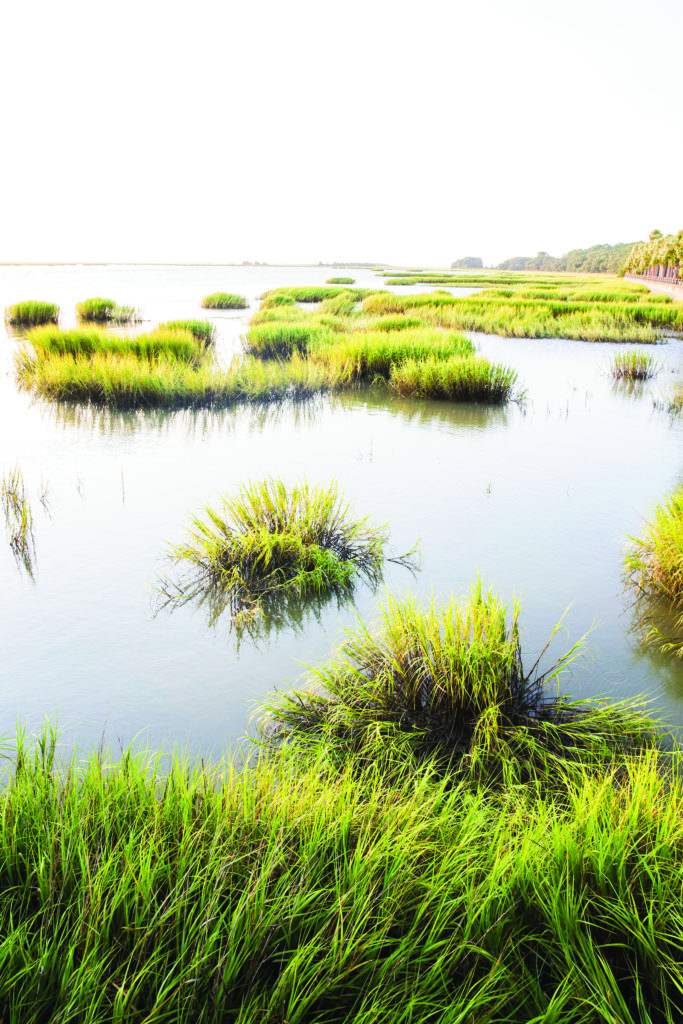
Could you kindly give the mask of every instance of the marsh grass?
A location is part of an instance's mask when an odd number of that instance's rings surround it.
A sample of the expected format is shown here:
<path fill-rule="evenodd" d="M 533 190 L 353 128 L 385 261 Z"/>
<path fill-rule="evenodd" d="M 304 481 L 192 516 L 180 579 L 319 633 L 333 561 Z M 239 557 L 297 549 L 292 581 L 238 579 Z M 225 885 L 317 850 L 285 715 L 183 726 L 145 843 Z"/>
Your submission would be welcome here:
<path fill-rule="evenodd" d="M 76 305 L 76 311 L 79 319 L 85 322 L 93 322 L 128 323 L 141 320 L 140 314 L 134 307 L 119 305 L 113 300 L 99 297 L 84 300 Z"/>
<path fill-rule="evenodd" d="M 27 300 L 7 307 L 5 311 L 5 319 L 9 324 L 19 326 L 31 326 L 50 323 L 58 323 L 60 308 L 53 303 L 31 300 Z"/>
<path fill-rule="evenodd" d="M 354 278 L 350 277 L 338 276 L 340 277 L 332 277 L 328 279 L 326 283 L 329 285 L 352 285 L 356 282 Z"/>
<path fill-rule="evenodd" d="M 22 473 L 18 466 L 6 472 L 0 483 L 0 498 L 11 550 L 18 565 L 22 567 L 30 577 L 34 579 L 36 546 L 35 545 L 34 520 Z M 45 504 L 47 494 L 45 490 L 41 501 Z"/>
<path fill-rule="evenodd" d="M 247 308 L 248 304 L 246 297 L 235 294 L 221 292 L 217 292 L 206 296 L 202 299 L 201 304 L 202 308 L 213 309 L 242 309 Z"/>
<path fill-rule="evenodd" d="M 656 605 L 664 604 L 674 613 L 665 632 L 657 623 L 662 614 L 654 614 L 651 629 L 644 629 L 644 641 L 683 658 L 683 485 L 677 488 L 665 501 L 657 505 L 646 521 L 640 537 L 629 536 L 629 545 L 624 556 L 624 568 L 627 581 L 637 592 L 640 597 L 638 614 L 642 625 L 648 621 L 647 603 L 654 602 L 653 610 L 657 611 Z"/>
<path fill-rule="evenodd" d="M 216 599 L 222 595 L 234 618 L 276 611 L 292 597 L 305 598 L 337 593 L 348 593 L 360 578 L 374 585 L 381 580 L 388 536 L 386 526 L 375 526 L 367 519 L 354 517 L 335 483 L 325 487 L 313 487 L 304 482 L 288 488 L 281 479 L 246 485 L 234 496 L 225 496 L 220 509 L 205 508 L 204 518 L 194 517 L 188 541 L 171 549 L 171 558 L 188 569 L 190 576 L 186 590 L 193 596 L 209 588 Z"/>
<path fill-rule="evenodd" d="M 384 744 L 407 743 L 418 757 L 434 758 L 463 777 L 509 785 L 536 779 L 551 790 L 559 776 L 577 764 L 581 771 L 647 745 L 654 726 L 643 717 L 642 705 L 574 702 L 560 695 L 557 685 L 560 675 L 580 650 L 580 641 L 543 672 L 538 665 L 560 628 L 559 623 L 529 671 L 523 667 L 519 625 L 519 606 L 515 603 L 510 614 L 498 597 L 477 582 L 466 601 L 445 606 L 421 606 L 414 600 L 389 598 L 382 607 L 379 627 L 372 631 L 362 623 L 348 634 L 335 661 L 312 672 L 310 689 L 283 692 L 269 703 L 263 731 L 275 743 L 293 738 L 330 743 L 346 756 L 361 757 L 381 734 Z"/>
<path fill-rule="evenodd" d="M 310 353 L 312 359 L 326 366 L 341 382 L 354 383 L 371 383 L 376 379 L 389 380 L 394 368 L 409 359 L 414 361 L 443 360 L 471 355 L 474 351 L 473 343 L 462 335 L 423 327 L 395 332 L 365 330 L 342 335 L 330 342 L 317 345 Z"/>
<path fill-rule="evenodd" d="M 131 356 L 143 361 L 176 360 L 187 362 L 198 362 L 203 358 L 205 346 L 197 341 L 195 336 L 188 330 L 162 325 L 151 332 L 130 337 L 118 337 L 98 328 L 63 330 L 56 327 L 37 327 L 28 333 L 27 340 L 33 348 L 35 361 L 62 356 L 90 358 L 99 355 L 107 355 L 113 358 Z"/>
<path fill-rule="evenodd" d="M 296 353 L 303 356 L 307 355 L 313 347 L 331 339 L 330 329 L 323 327 L 316 322 L 311 323 L 292 321 L 261 323 L 251 326 L 246 337 L 246 351 L 252 355 L 268 359 L 285 359 Z"/>
<path fill-rule="evenodd" d="M 328 751 L 291 746 L 254 762 L 248 770 L 156 758 L 124 750 L 115 760 L 105 751 L 63 761 L 53 733 L 46 729 L 31 745 L 21 733 L 7 758 L 0 817 L 0 869 L 2 873 L 0 986 L 1 1018 L 26 1024 L 110 1024 L 145 1020 L 182 1024 L 263 1024 L 264 1020 L 306 1024 L 532 1021 L 559 1024 L 630 1023 L 675 1024 L 683 1014 L 683 919 L 679 910 L 683 853 L 683 792 L 676 754 L 667 768 L 656 751 L 625 756 L 599 773 L 586 770 L 554 797 L 516 786 L 499 794 L 465 785 L 404 753 L 389 775 L 361 759 L 331 765 Z"/>
<path fill-rule="evenodd" d="M 473 356 L 469 358 L 453 357 L 446 359 L 429 358 L 424 360 L 409 358 L 390 367 L 389 388 L 402 396 L 454 401 L 474 401 L 492 403 L 504 403 L 512 397 L 518 374 L 510 368 Z"/>
<path fill-rule="evenodd" d="M 77 355 L 72 358 L 47 353 L 39 357 L 27 347 L 14 354 L 15 372 L 20 385 L 31 389 L 49 400 L 87 402 L 115 409 L 140 408 L 218 408 L 240 403 L 264 403 L 308 399 L 334 388 L 336 381 L 325 368 L 294 357 L 287 361 L 266 361 L 250 358 L 236 358 L 226 369 L 219 369 L 210 362 L 202 361 L 198 364 L 175 358 L 140 359 L 135 354 L 117 355 L 110 352 L 96 353 L 90 357 Z"/>
<path fill-rule="evenodd" d="M 203 343 L 206 348 L 212 345 L 215 341 L 216 330 L 215 325 L 208 321 L 202 321 L 194 319 L 188 320 L 178 320 L 168 321 L 160 324 L 157 330 L 162 331 L 166 330 L 173 332 L 188 332 L 198 341 Z"/>
<path fill-rule="evenodd" d="M 616 353 L 612 358 L 610 364 L 610 372 L 612 377 L 617 380 L 626 380 L 630 381 L 647 380 L 655 377 L 660 368 L 660 364 L 655 359 L 653 355 L 636 349 L 632 349 L 624 352 Z"/>

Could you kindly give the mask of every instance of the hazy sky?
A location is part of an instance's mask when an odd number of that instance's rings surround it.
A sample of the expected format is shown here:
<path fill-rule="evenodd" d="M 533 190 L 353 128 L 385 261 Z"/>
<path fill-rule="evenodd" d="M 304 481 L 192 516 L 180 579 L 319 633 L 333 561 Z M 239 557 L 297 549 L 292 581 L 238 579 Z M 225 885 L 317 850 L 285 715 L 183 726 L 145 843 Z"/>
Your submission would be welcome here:
<path fill-rule="evenodd" d="M 0 17 L 0 93 L 2 105 L 0 260 L 287 262 L 361 260 L 441 266 L 464 254 L 479 255 L 487 262 L 543 249 L 557 255 L 572 247 L 642 238 L 655 226 L 666 232 L 683 228 L 680 171 L 683 161 L 683 0 L 444 0 L 343 0 L 290 0 L 280 3 L 155 0 L 5 0 Z"/>

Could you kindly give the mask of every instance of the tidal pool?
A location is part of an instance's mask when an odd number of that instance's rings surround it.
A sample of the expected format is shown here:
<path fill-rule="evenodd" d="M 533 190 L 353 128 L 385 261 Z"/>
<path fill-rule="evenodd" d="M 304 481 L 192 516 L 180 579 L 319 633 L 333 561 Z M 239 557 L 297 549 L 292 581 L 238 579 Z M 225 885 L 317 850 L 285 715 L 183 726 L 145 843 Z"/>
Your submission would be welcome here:
<path fill-rule="evenodd" d="M 67 742 L 147 743 L 152 748 L 186 747 L 194 754 L 221 754 L 244 734 L 260 696 L 299 680 L 306 664 L 323 661 L 357 614 L 372 620 L 382 593 L 360 586 L 352 604 L 302 608 L 300 617 L 240 639 L 225 616 L 211 627 L 208 608 L 190 604 L 160 611 L 155 586 L 168 569 L 166 545 L 182 539 L 191 515 L 246 481 L 272 475 L 323 483 L 335 477 L 356 511 L 390 524 L 392 551 L 402 553 L 420 539 L 420 569 L 414 577 L 401 566 L 387 565 L 385 588 L 436 599 L 465 593 L 477 572 L 507 599 L 521 598 L 525 657 L 529 666 L 565 608 L 567 632 L 552 646 L 555 655 L 590 629 L 586 652 L 565 680 L 565 688 L 577 696 L 602 693 L 617 699 L 643 693 L 676 725 L 683 723 L 683 665 L 643 650 L 633 630 L 633 611 L 621 577 L 621 554 L 628 533 L 638 533 L 643 517 L 683 476 L 682 425 L 653 408 L 653 399 L 682 377 L 683 344 L 677 339 L 655 349 L 663 368 L 656 380 L 638 388 L 613 385 L 607 371 L 614 345 L 474 336 L 482 354 L 514 366 L 527 393 L 526 402 L 502 408 L 395 399 L 367 390 L 303 404 L 196 413 L 145 412 L 121 414 L 44 403 L 16 390 L 10 356 L 18 340 L 8 334 L 0 340 L 0 473 L 18 464 L 26 479 L 36 522 L 36 582 L 17 568 L 3 533 L 0 548 L 3 713 L 0 732 L 11 732 L 19 719 L 35 730 L 46 717 L 58 720 Z M 151 321 L 209 316 L 218 323 L 220 352 L 234 351 L 263 290 L 282 285 L 323 283 L 332 273 L 328 267 L 0 267 L 0 306 L 29 297 L 57 301 L 68 325 L 76 301 L 98 294 L 135 306 Z M 201 311 L 201 296 L 217 289 L 247 294 L 252 307 L 245 311 Z M 359 287 L 385 285 L 371 271 L 352 271 Z M 38 502 L 41 482 L 48 487 L 49 513 Z"/>

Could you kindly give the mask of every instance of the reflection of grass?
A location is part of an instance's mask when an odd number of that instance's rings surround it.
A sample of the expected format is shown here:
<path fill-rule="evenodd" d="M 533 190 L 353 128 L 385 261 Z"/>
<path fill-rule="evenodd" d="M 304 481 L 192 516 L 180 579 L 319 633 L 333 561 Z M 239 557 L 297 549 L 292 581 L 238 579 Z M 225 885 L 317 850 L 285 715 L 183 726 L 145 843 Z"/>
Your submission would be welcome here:
<path fill-rule="evenodd" d="M 4 476 L 0 484 L 0 497 L 11 549 L 17 563 L 22 566 L 30 577 L 34 576 L 35 541 L 34 532 L 34 521 L 26 491 L 23 476 L 19 467 L 15 467 Z M 44 499 L 47 500 L 47 493 L 44 487 Z"/>
<path fill-rule="evenodd" d="M 380 734 L 388 748 L 400 738 L 422 757 L 436 757 L 466 777 L 519 783 L 535 777 L 552 790 L 563 768 L 572 764 L 601 766 L 605 755 L 639 747 L 646 739 L 652 724 L 642 722 L 640 709 L 624 706 L 616 707 L 597 701 L 579 704 L 552 692 L 551 685 L 576 654 L 578 644 L 542 674 L 537 661 L 528 673 L 523 667 L 519 631 L 519 609 L 516 604 L 511 615 L 497 597 L 477 584 L 465 603 L 423 607 L 411 600 L 389 599 L 383 609 L 379 629 L 372 633 L 363 625 L 348 634 L 336 661 L 314 673 L 311 690 L 280 693 L 269 706 L 270 723 L 265 730 L 272 738 L 303 737 L 318 742 L 326 740 L 355 756 L 374 746 Z"/>
<path fill-rule="evenodd" d="M 195 517 L 188 541 L 171 549 L 173 560 L 188 567 L 189 583 L 178 596 L 195 599 L 206 589 L 212 618 L 228 607 L 238 624 L 260 613 L 288 615 L 293 598 L 314 598 L 331 594 L 347 595 L 360 578 L 374 584 L 381 580 L 387 536 L 386 528 L 374 526 L 366 519 L 353 518 L 335 483 L 327 487 L 311 487 L 305 482 L 288 489 L 282 481 L 275 479 L 243 487 L 237 495 L 224 498 L 221 510 L 206 508 L 204 520 Z M 166 587 L 166 597 L 173 592 Z"/>
<path fill-rule="evenodd" d="M 5 318 L 10 325 L 31 326 L 49 323 L 57 323 L 59 316 L 59 307 L 52 303 L 30 300 L 6 307 Z"/>
<path fill-rule="evenodd" d="M 646 621 L 650 613 L 651 627 L 645 633 L 644 640 L 683 657 L 683 486 L 679 486 L 662 504 L 657 505 L 644 525 L 642 537 L 630 537 L 630 546 L 624 556 L 624 565 L 627 578 L 645 601 L 645 609 L 641 601 L 639 617 L 641 622 Z M 675 619 L 662 614 L 662 606 L 675 614 Z M 651 605 L 651 613 L 646 609 Z"/>

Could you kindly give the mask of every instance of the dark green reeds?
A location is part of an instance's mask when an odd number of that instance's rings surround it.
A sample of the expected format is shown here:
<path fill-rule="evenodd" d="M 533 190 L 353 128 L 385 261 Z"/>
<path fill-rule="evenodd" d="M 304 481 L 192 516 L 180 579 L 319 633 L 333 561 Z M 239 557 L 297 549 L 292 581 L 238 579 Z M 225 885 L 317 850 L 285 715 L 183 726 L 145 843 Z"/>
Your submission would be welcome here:
<path fill-rule="evenodd" d="M 8 306 L 5 311 L 5 320 L 10 324 L 20 326 L 31 326 L 58 322 L 60 307 L 52 303 L 32 300 L 28 300 Z"/>
<path fill-rule="evenodd" d="M 206 296 L 202 299 L 201 304 L 202 308 L 211 309 L 242 309 L 247 308 L 248 304 L 244 296 L 229 293 L 217 292 Z"/>
<path fill-rule="evenodd" d="M 549 789 L 570 765 L 598 768 L 606 759 L 647 746 L 653 726 L 643 718 L 642 705 L 609 705 L 602 701 L 579 703 L 561 696 L 557 687 L 559 676 L 576 655 L 581 644 L 576 644 L 545 672 L 539 670 L 540 655 L 530 670 L 525 670 L 522 659 L 517 603 L 510 614 L 506 605 L 478 582 L 465 602 L 423 607 L 412 599 L 388 599 L 382 608 L 380 626 L 372 631 L 362 624 L 348 634 L 336 660 L 312 673 L 310 689 L 283 692 L 270 703 L 264 733 L 274 742 L 296 738 L 316 743 L 326 741 L 348 756 L 359 757 L 376 748 L 379 735 L 388 748 L 407 744 L 418 757 L 435 758 L 463 777 L 515 784 L 537 778 Z M 558 624 L 546 645 L 546 650 L 560 628 Z"/>
<path fill-rule="evenodd" d="M 621 353 L 617 353 L 611 358 L 610 369 L 611 376 L 616 380 L 626 380 L 630 381 L 641 380 L 647 380 L 655 377 L 659 369 L 659 364 L 652 354 L 635 349 L 631 349 Z"/>
<path fill-rule="evenodd" d="M 140 316 L 134 307 L 119 305 L 114 300 L 98 297 L 84 300 L 76 305 L 76 309 L 79 319 L 85 322 L 109 323 L 126 323 L 139 320 Z"/>
<path fill-rule="evenodd" d="M 665 631 L 653 620 L 651 627 L 643 629 L 645 641 L 683 657 L 683 486 L 679 486 L 663 503 L 658 504 L 645 522 L 641 537 L 629 537 L 630 543 L 624 557 L 624 566 L 627 580 L 636 590 L 645 604 L 639 607 L 640 624 L 646 627 L 648 622 L 647 603 L 652 601 L 654 613 L 661 611 L 662 604 L 672 612 L 669 628 Z"/>
<path fill-rule="evenodd" d="M 335 483 L 325 487 L 312 487 L 306 482 L 290 487 L 277 478 L 243 487 L 235 496 L 225 496 L 220 509 L 205 508 L 204 518 L 194 517 L 188 541 L 171 549 L 172 560 L 189 568 L 191 576 L 186 589 L 194 595 L 210 589 L 219 591 L 234 616 L 272 611 L 291 596 L 303 598 L 350 590 L 359 578 L 375 584 L 381 579 L 387 535 L 386 527 L 372 525 L 368 519 L 354 517 Z"/>

